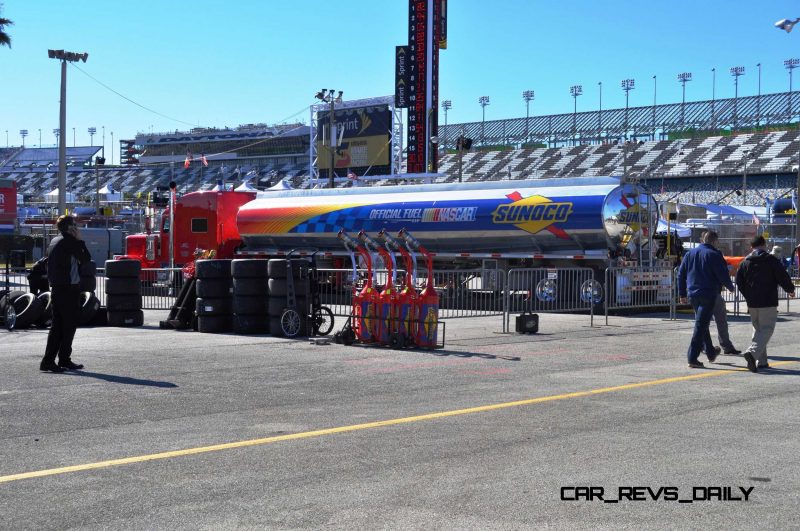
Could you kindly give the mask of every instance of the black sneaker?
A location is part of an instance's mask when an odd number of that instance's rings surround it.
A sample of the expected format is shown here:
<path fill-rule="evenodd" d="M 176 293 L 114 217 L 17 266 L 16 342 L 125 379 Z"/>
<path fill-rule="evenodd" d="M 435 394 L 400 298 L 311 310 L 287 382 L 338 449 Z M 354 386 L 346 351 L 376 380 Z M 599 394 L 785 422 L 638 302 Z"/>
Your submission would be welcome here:
<path fill-rule="evenodd" d="M 761 363 L 757 365 L 757 369 L 761 370 L 765 369 L 769 369 L 770 367 L 768 363 L 765 363 L 761 364 Z"/>
<path fill-rule="evenodd" d="M 758 368 L 757 368 L 755 360 L 753 356 L 750 352 L 744 352 L 743 356 L 747 364 L 747 367 L 750 372 L 758 372 Z"/>
<path fill-rule="evenodd" d="M 66 370 L 80 370 L 84 368 L 84 364 L 77 364 L 69 360 L 64 361 L 59 361 L 58 366 Z"/>
<path fill-rule="evenodd" d="M 731 349 L 727 349 L 723 351 L 723 354 L 728 355 L 736 356 L 741 355 L 741 351 L 737 349 L 733 348 Z"/>
<path fill-rule="evenodd" d="M 713 353 L 706 353 L 709 362 L 712 363 L 716 360 L 719 355 L 721 351 L 720 347 L 716 346 L 715 346 L 713 350 Z"/>
<path fill-rule="evenodd" d="M 40 371 L 48 371 L 56 373 L 63 373 L 67 369 L 65 369 L 52 362 L 47 363 L 43 361 L 40 365 Z"/>
<path fill-rule="evenodd" d="M 689 368 L 700 369 L 705 368 L 704 364 L 698 361 L 696 362 L 689 362 L 688 365 Z"/>

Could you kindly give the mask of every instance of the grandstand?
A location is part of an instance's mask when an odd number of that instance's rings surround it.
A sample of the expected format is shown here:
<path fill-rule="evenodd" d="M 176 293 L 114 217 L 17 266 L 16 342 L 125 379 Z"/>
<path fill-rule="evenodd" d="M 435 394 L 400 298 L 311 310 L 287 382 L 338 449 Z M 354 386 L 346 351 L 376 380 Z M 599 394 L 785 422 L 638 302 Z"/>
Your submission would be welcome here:
<path fill-rule="evenodd" d="M 530 117 L 526 136 L 524 118 L 454 125 L 440 128 L 439 137 L 451 149 L 458 134 L 479 139 L 478 148 L 463 154 L 462 159 L 450 149 L 440 157 L 440 181 L 458 181 L 460 165 L 463 181 L 621 175 L 644 182 L 661 199 L 676 199 L 682 202 L 715 202 L 743 204 L 745 172 L 747 176 L 747 203 L 756 204 L 792 193 L 800 148 L 800 133 L 790 121 L 798 118 L 795 92 L 742 98 L 635 108 L 617 109 L 562 115 Z M 98 168 L 101 187 L 108 185 L 132 198 L 177 181 L 179 192 L 212 188 L 220 180 L 238 184 L 246 180 L 262 189 L 285 179 L 294 187 L 309 186 L 309 127 L 296 124 L 285 126 L 242 126 L 236 129 L 208 129 L 136 136 L 135 149 L 142 152 L 139 165 Z M 57 184 L 57 150 L 53 148 L 15 148 L 0 150 L 0 178 L 14 178 L 27 202 L 41 201 Z M 92 161 L 99 147 L 67 148 L 69 192 L 85 201 L 93 196 L 97 180 Z M 187 150 L 195 156 L 188 169 L 183 164 Z M 204 167 L 198 160 L 201 153 L 205 154 L 210 166 Z M 384 184 L 388 179 L 364 184 Z"/>

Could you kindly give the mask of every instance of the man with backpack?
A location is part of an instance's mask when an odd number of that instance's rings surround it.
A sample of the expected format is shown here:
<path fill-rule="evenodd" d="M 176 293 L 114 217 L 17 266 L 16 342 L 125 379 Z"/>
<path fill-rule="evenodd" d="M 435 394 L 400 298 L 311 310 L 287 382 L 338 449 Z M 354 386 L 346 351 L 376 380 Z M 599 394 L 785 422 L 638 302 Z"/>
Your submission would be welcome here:
<path fill-rule="evenodd" d="M 749 241 L 752 251 L 741 263 L 736 276 L 736 283 L 747 303 L 753 329 L 751 345 L 744 354 L 748 369 L 752 372 L 768 368 L 767 345 L 774 331 L 777 319 L 778 294 L 777 287 L 782 287 L 793 298 L 796 291 L 790 276 L 777 258 L 766 251 L 766 243 L 763 236 L 756 236 Z"/>

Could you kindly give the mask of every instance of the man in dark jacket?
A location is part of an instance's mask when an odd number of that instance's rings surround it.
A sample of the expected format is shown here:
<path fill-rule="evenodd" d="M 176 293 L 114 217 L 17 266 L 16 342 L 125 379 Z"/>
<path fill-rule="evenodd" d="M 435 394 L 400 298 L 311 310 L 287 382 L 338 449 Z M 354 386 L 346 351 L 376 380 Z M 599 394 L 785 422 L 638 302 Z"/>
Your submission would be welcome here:
<path fill-rule="evenodd" d="M 51 241 L 48 251 L 48 263 L 47 274 L 51 289 L 51 303 L 53 310 L 53 319 L 49 333 L 44 357 L 39 365 L 42 371 L 62 372 L 67 369 L 74 370 L 82 369 L 83 365 L 74 363 L 71 359 L 73 338 L 77 327 L 77 317 L 80 310 L 79 265 L 91 261 L 91 256 L 85 244 L 80 238 L 79 230 L 72 216 L 63 215 L 58 218 L 57 227 L 61 234 Z"/>
<path fill-rule="evenodd" d="M 724 257 L 714 246 L 719 238 L 715 231 L 706 231 L 701 236 L 702 243 L 685 255 L 678 271 L 678 285 L 680 302 L 684 304 L 688 301 L 695 310 L 695 325 L 688 352 L 688 367 L 693 368 L 703 368 L 704 366 L 698 359 L 700 352 L 705 350 L 708 360 L 713 363 L 718 355 L 713 345 L 709 329 L 709 325 L 713 315 L 716 302 L 723 285 L 730 291 L 734 291 L 734 287 L 730 279 Z"/>
<path fill-rule="evenodd" d="M 741 263 L 736 276 L 736 283 L 747 303 L 753 329 L 751 345 L 744 354 L 749 370 L 753 372 L 768 368 L 767 345 L 774 331 L 777 318 L 778 295 L 777 288 L 781 287 L 793 298 L 795 288 L 789 275 L 778 259 L 766 251 L 766 243 L 763 236 L 756 236 L 750 242 L 752 251 Z"/>

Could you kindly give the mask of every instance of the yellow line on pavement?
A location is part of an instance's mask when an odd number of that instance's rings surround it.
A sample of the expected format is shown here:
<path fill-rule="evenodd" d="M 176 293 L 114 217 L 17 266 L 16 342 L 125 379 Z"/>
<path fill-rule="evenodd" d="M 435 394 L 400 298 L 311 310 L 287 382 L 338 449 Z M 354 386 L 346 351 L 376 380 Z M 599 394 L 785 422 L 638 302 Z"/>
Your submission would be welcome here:
<path fill-rule="evenodd" d="M 653 386 L 696 380 L 746 371 L 746 369 L 728 369 L 706 372 L 700 372 L 691 375 L 653 380 L 610 387 L 540 397 L 460 409 L 437 412 L 414 416 L 330 428 L 262 438 L 239 441 L 136 456 L 1 476 L 0 483 L 4 483 L 27 479 L 71 473 L 172 458 L 281 442 L 304 439 L 418 422 L 462 415 L 486 412 L 516 407 L 636 389 Z M 771 367 L 796 362 L 792 361 L 772 362 Z"/>

